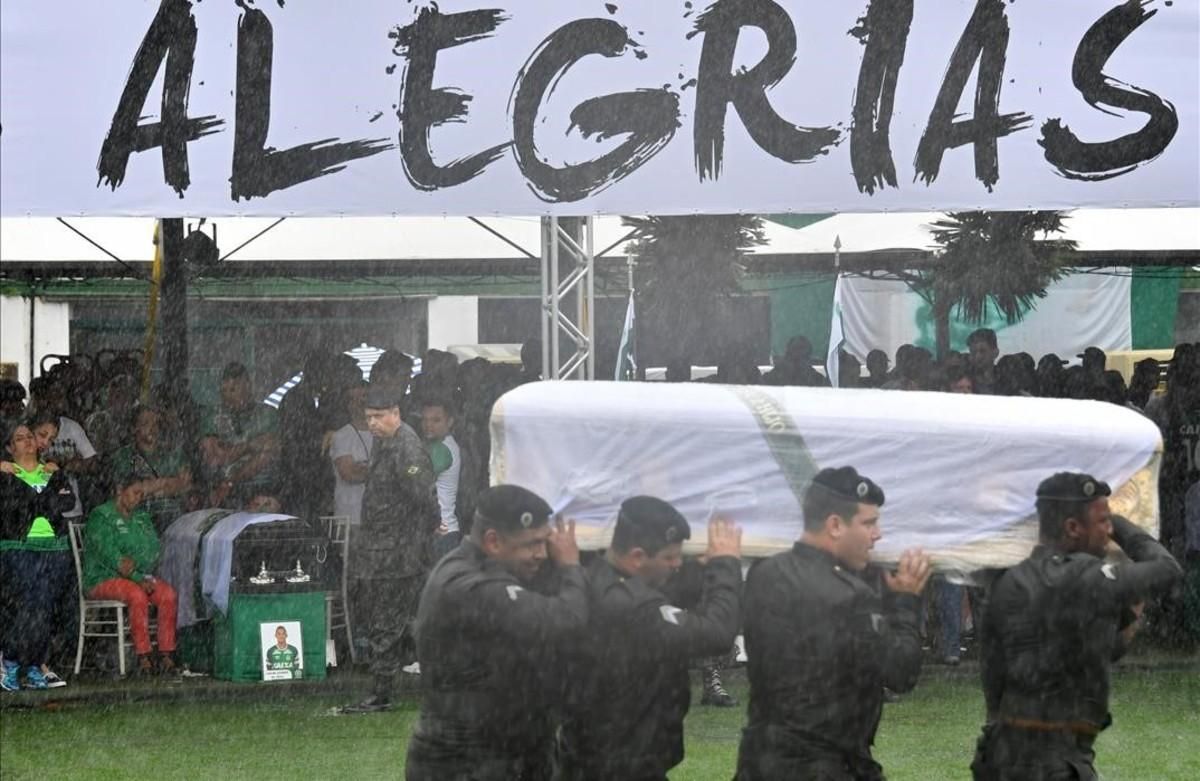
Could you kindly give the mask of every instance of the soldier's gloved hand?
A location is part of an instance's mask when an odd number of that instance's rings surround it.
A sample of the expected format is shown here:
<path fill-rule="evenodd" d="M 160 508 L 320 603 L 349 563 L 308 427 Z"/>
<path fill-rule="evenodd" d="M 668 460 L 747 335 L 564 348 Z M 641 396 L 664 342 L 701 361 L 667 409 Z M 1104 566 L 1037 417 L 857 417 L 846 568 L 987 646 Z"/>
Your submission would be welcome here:
<path fill-rule="evenodd" d="M 906 551 L 902 554 L 896 573 L 884 571 L 883 576 L 887 587 L 894 592 L 920 595 L 932 573 L 932 559 L 920 549 L 912 549 Z"/>
<path fill-rule="evenodd" d="M 580 560 L 579 551 L 576 540 L 576 525 L 573 519 L 564 522 L 564 518 L 558 517 L 555 521 L 555 527 L 547 541 L 549 558 L 556 564 L 561 566 L 578 565 Z"/>
<path fill-rule="evenodd" d="M 708 544 L 702 560 L 706 563 L 716 557 L 723 556 L 730 556 L 741 559 L 741 549 L 742 529 L 735 522 L 717 518 L 715 518 L 708 523 Z"/>

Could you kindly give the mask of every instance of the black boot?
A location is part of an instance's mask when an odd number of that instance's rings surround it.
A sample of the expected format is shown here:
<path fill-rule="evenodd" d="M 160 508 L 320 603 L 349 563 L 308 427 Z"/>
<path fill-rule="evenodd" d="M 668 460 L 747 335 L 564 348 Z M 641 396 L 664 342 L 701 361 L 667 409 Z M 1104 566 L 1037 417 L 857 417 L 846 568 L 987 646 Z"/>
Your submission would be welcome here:
<path fill-rule="evenodd" d="M 391 704 L 388 698 L 377 695 L 372 695 L 360 703 L 344 706 L 337 710 L 338 713 L 344 715 L 352 715 L 385 712 L 391 710 Z"/>
<path fill-rule="evenodd" d="M 703 690 L 701 705 L 709 705 L 717 707 L 735 707 L 737 703 L 736 699 L 724 689 L 720 675 L 719 667 L 713 666 L 702 668 Z"/>
<path fill-rule="evenodd" d="M 389 676 L 375 674 L 373 684 L 372 695 L 365 700 L 357 704 L 341 707 L 337 712 L 344 715 L 384 712 L 391 709 L 391 693 L 393 686 L 393 679 Z"/>

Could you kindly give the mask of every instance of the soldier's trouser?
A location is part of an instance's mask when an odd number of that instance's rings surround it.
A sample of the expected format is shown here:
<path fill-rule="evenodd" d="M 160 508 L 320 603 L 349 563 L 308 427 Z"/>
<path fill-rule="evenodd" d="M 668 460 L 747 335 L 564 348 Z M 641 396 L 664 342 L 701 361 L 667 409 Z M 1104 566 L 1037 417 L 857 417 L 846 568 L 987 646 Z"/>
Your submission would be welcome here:
<path fill-rule="evenodd" d="M 583 762 L 577 757 L 571 755 L 561 740 L 555 758 L 555 766 L 554 781 L 609 781 L 614 778 L 623 781 L 668 781 L 667 771 L 661 769 L 662 762 L 660 758 L 641 763 L 624 756 L 605 755 L 599 758 L 593 757 L 587 762 Z"/>
<path fill-rule="evenodd" d="M 601 781 L 607 781 L 617 776 L 607 775 L 586 775 L 573 768 L 564 768 L 559 766 L 554 777 L 554 781 Z M 646 775 L 624 775 L 618 776 L 624 781 L 668 781 L 668 777 L 662 773 Z"/>
<path fill-rule="evenodd" d="M 396 678 L 405 662 L 403 647 L 406 633 L 415 611 L 424 579 L 422 575 L 402 578 L 378 578 L 357 580 L 355 590 L 364 597 L 359 600 L 360 610 L 365 613 L 356 624 L 365 629 L 370 652 L 370 669 L 373 679 L 373 695 L 389 699 Z"/>
<path fill-rule="evenodd" d="M 502 752 L 475 745 L 461 746 L 427 740 L 414 733 L 409 742 L 406 764 L 406 781 L 550 781 L 553 776 L 553 755 L 549 741 L 543 750 L 517 750 Z"/>
<path fill-rule="evenodd" d="M 434 562 L 440 561 L 445 555 L 454 550 L 460 545 L 462 538 L 462 533 L 459 531 L 452 531 L 439 536 L 434 540 L 432 557 Z"/>
<path fill-rule="evenodd" d="M 613 778 L 619 777 L 624 781 L 668 781 L 668 776 L 662 773 L 632 774 L 622 774 L 618 776 L 607 774 L 588 773 L 577 768 L 559 764 L 555 772 L 554 781 L 608 781 Z"/>
<path fill-rule="evenodd" d="M 886 781 L 882 768 L 868 755 L 848 755 L 829 746 L 813 742 L 782 728 L 766 726 L 745 729 L 739 748 L 736 781 L 777 781 L 782 778 L 791 781 Z"/>
<path fill-rule="evenodd" d="M 977 743 L 977 751 L 971 767 L 975 781 L 1098 781 L 1099 777 L 1094 767 L 1093 736 L 1079 735 L 1066 731 L 1045 731 L 1024 729 L 1001 725 L 988 725 Z"/>
<path fill-rule="evenodd" d="M 1200 553 L 1194 552 L 1189 554 L 1184 564 L 1185 576 L 1183 584 L 1183 626 L 1185 639 L 1194 643 L 1200 642 Z"/>

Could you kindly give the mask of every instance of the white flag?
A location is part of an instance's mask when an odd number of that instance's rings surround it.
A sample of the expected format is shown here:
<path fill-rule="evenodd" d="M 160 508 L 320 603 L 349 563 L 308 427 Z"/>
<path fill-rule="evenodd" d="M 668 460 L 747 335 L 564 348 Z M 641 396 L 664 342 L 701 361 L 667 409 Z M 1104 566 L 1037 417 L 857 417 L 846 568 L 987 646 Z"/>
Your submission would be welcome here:
<path fill-rule="evenodd" d="M 842 296 L 843 284 L 843 275 L 839 274 L 836 280 L 832 308 L 832 318 L 826 364 L 826 374 L 833 388 L 839 387 L 840 379 L 840 352 L 845 344 L 845 336 L 843 328 Z"/>
<path fill-rule="evenodd" d="M 635 380 L 637 375 L 637 361 L 634 338 L 635 318 L 635 302 L 634 295 L 631 291 L 623 327 L 619 347 L 614 380 L 619 381 Z"/>

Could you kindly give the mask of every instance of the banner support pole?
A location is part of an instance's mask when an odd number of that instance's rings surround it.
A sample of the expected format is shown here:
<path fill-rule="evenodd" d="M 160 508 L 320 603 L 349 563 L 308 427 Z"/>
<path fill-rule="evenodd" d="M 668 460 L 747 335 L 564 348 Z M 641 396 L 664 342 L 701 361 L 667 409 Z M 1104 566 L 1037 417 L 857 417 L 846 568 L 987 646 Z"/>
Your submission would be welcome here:
<path fill-rule="evenodd" d="M 542 379 L 594 379 L 595 371 L 594 342 L 594 236 L 595 224 L 594 217 L 572 218 L 542 217 L 541 285 L 542 295 Z M 560 343 L 563 334 L 573 343 L 575 350 L 566 360 L 561 360 Z M 575 300 L 575 311 L 573 315 L 564 310 L 563 303 L 572 293 Z M 564 256 L 574 262 L 569 266 L 559 265 Z"/>

